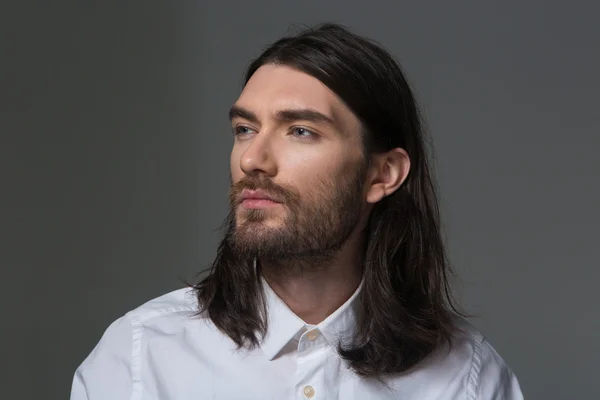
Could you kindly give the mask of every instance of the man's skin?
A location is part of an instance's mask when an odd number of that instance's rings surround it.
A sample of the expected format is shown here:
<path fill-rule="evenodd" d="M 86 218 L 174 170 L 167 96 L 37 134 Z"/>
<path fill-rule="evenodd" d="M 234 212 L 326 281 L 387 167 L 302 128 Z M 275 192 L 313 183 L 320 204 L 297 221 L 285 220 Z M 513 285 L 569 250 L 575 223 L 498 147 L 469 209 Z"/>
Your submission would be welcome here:
<path fill-rule="evenodd" d="M 232 109 L 232 125 L 235 135 L 230 164 L 233 186 L 250 178 L 265 179 L 297 195 L 299 207 L 296 212 L 305 212 L 307 233 L 319 224 L 306 207 L 315 203 L 335 216 L 336 205 L 332 200 L 342 180 L 350 174 L 355 174 L 364 159 L 360 121 L 341 99 L 314 77 L 286 66 L 264 65 L 254 73 Z M 272 260 L 260 258 L 263 276 L 273 289 L 296 315 L 309 324 L 318 324 L 344 303 L 357 288 L 361 280 L 365 238 L 363 232 L 373 205 L 399 188 L 409 173 L 410 160 L 404 149 L 396 148 L 384 153 L 374 154 L 364 174 L 361 195 L 362 204 L 357 224 L 346 241 L 328 257 L 324 259 L 309 255 Z M 290 210 L 284 201 L 278 203 L 265 200 L 241 200 L 241 191 L 235 208 L 237 240 L 248 244 L 276 241 L 278 233 L 287 229 Z M 309 116 L 282 119 L 277 117 L 278 111 L 310 109 L 327 116 L 331 121 L 314 119 Z"/>

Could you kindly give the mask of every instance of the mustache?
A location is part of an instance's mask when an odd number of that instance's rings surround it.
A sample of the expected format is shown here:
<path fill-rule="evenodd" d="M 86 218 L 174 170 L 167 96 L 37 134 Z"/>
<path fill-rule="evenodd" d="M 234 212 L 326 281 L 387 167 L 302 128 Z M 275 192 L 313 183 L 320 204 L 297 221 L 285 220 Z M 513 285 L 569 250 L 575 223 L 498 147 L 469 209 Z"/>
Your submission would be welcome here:
<path fill-rule="evenodd" d="M 257 176 L 246 176 L 239 181 L 230 185 L 229 196 L 230 204 L 236 206 L 241 203 L 241 194 L 244 189 L 251 190 L 262 190 L 278 199 L 283 203 L 291 203 L 296 202 L 299 196 L 293 188 L 287 186 L 274 183 L 271 179 Z"/>

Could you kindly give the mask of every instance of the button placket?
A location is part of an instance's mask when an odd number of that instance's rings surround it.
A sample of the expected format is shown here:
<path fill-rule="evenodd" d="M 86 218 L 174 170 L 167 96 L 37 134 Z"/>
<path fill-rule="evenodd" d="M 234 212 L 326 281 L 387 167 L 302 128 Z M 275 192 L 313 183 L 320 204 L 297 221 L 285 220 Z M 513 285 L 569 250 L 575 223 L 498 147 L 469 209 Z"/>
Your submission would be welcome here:
<path fill-rule="evenodd" d="M 318 330 L 304 332 L 299 342 L 297 360 L 296 391 L 298 400 L 317 400 L 327 397 L 327 388 L 324 379 L 324 371 L 327 364 L 328 356 L 328 347 L 324 345 L 326 342 Z"/>

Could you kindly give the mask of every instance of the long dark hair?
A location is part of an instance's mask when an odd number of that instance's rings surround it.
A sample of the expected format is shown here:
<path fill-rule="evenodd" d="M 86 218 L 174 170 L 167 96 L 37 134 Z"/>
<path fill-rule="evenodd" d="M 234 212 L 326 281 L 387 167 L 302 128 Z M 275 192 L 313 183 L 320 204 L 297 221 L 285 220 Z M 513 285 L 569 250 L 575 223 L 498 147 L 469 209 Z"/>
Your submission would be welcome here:
<path fill-rule="evenodd" d="M 386 151 L 398 147 L 405 149 L 412 161 L 408 178 L 398 190 L 375 205 L 369 218 L 362 290 L 360 294 L 356 330 L 352 343 L 339 347 L 339 353 L 359 376 L 380 378 L 387 375 L 407 371 L 444 344 L 450 344 L 456 330 L 455 315 L 459 314 L 450 293 L 448 279 L 451 272 L 447 259 L 440 230 L 440 220 L 435 187 L 429 163 L 428 143 L 414 96 L 399 65 L 387 51 L 373 41 L 357 35 L 336 24 L 323 24 L 304 31 L 297 35 L 283 38 L 270 45 L 249 67 L 246 74 L 246 83 L 259 67 L 266 64 L 287 65 L 317 78 L 339 96 L 362 122 L 364 155 Z M 239 259 L 224 237 L 219 247 L 210 274 L 194 286 L 202 312 L 206 312 L 218 328 L 226 334 L 241 348 L 258 346 L 267 329 L 266 309 L 259 277 L 252 260 Z M 234 222 L 231 213 L 225 223 L 228 233 Z"/>

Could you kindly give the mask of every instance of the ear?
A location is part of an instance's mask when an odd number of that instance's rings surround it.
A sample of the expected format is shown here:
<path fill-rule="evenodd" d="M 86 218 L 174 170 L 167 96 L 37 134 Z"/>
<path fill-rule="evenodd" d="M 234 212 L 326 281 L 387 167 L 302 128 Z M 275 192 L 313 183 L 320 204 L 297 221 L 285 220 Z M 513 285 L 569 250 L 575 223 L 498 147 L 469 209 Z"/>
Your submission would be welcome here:
<path fill-rule="evenodd" d="M 406 179 L 410 170 L 410 159 L 407 152 L 401 148 L 396 148 L 384 153 L 374 154 L 368 176 L 367 186 L 366 201 L 373 204 L 378 202 L 383 198 L 395 192 L 402 184 Z"/>

